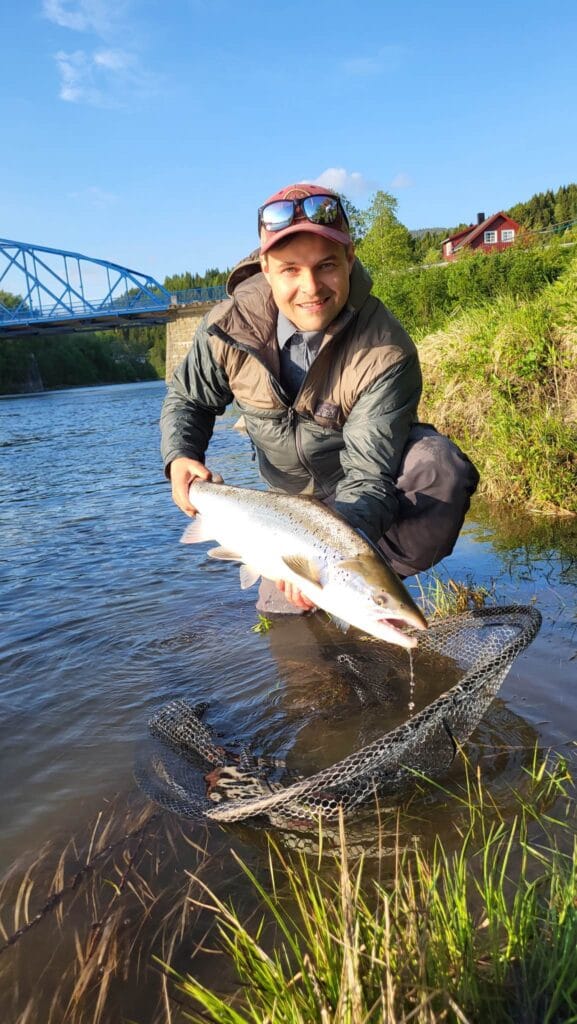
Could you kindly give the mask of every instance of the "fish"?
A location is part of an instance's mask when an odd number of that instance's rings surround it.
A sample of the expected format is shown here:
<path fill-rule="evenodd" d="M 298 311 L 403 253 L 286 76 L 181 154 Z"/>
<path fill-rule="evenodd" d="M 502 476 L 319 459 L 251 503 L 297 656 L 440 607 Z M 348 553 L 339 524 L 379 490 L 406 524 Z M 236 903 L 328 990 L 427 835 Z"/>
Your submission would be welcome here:
<path fill-rule="evenodd" d="M 209 557 L 240 563 L 240 586 L 245 590 L 263 577 L 270 580 L 291 582 L 318 608 L 322 609 L 342 628 L 354 627 L 380 640 L 407 648 L 416 647 L 417 637 L 404 629 L 421 630 L 428 628 L 425 616 L 376 547 L 340 515 L 313 497 L 256 490 L 196 479 L 189 487 L 189 500 L 198 513 L 180 539 L 187 544 L 216 540 L 221 545 L 208 551 Z"/>

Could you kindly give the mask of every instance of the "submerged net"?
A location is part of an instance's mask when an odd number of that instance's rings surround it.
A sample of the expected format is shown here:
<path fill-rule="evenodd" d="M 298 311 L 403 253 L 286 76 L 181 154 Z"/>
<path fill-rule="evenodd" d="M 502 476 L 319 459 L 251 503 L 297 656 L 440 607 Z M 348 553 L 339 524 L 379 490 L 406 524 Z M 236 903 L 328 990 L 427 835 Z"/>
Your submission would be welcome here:
<path fill-rule="evenodd" d="M 517 655 L 527 647 L 539 630 L 542 615 L 533 607 L 509 606 L 478 609 L 431 624 L 426 633 L 418 632 L 418 657 L 432 672 L 441 670 L 454 685 L 405 722 L 329 767 L 296 781 L 279 775 L 279 761 L 255 757 L 245 750 L 236 755 L 217 745 L 208 725 L 201 721 L 207 707 L 176 699 L 163 707 L 150 719 L 149 728 L 157 743 L 151 756 L 136 768 L 137 781 L 152 799 L 178 814 L 224 822 L 264 819 L 268 823 L 288 828 L 338 817 L 340 807 L 348 814 L 376 796 L 399 794 L 418 773 L 434 778 L 448 770 L 460 745 L 468 738 L 489 707 Z M 377 652 L 384 662 L 392 649 L 379 643 Z M 358 693 L 364 684 L 358 672 L 354 687 Z"/>

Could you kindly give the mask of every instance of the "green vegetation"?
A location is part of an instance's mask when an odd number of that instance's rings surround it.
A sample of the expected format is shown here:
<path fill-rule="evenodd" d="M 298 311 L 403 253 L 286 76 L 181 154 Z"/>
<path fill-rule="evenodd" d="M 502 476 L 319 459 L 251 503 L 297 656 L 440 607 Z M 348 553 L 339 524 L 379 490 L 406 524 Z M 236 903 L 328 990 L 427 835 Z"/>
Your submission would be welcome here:
<path fill-rule="evenodd" d="M 388 879 L 370 877 L 362 858 L 352 867 L 342 820 L 332 876 L 303 855 L 291 858 L 270 842 L 269 877 L 265 884 L 244 866 L 262 906 L 260 917 L 247 922 L 234 906 L 209 891 L 200 905 L 215 912 L 225 956 L 234 963 L 240 985 L 234 996 L 221 994 L 189 976 L 178 978 L 178 987 L 191 1001 L 190 1020 L 234 1024 L 280 1020 L 294 1024 L 363 1024 L 448 1021 L 469 1024 L 528 1022 L 568 1022 L 577 1019 L 577 975 L 574 968 L 577 933 L 577 846 L 575 842 L 575 804 L 569 794 L 572 782 L 562 758 L 551 764 L 534 757 L 525 792 L 514 793 L 507 820 L 480 775 L 468 767 L 462 789 L 450 798 L 453 803 L 454 834 L 443 841 L 435 838 L 429 850 L 405 837 L 400 816 Z"/>
<path fill-rule="evenodd" d="M 569 261 L 554 281 L 529 298 L 504 290 L 493 302 L 477 303 L 438 332 L 423 337 L 419 343 L 425 386 L 420 416 L 458 439 L 481 472 L 481 490 L 487 497 L 525 505 L 539 511 L 558 509 L 577 514 L 577 256 L 572 248 L 561 250 L 570 254 Z M 513 267 L 517 253 L 508 253 Z"/>
<path fill-rule="evenodd" d="M 461 581 L 450 578 L 444 580 L 436 570 L 429 570 L 424 578 L 424 583 L 420 575 L 415 578 L 419 591 L 419 604 L 428 620 L 439 619 L 452 615 L 461 614 L 468 610 L 482 608 L 488 603 L 493 596 L 484 586 L 475 584 L 471 578 Z"/>
<path fill-rule="evenodd" d="M 122 332 L 108 332 L 59 335 L 27 336 L 16 339 L 0 339 L 0 393 L 9 394 L 29 390 L 38 390 L 38 382 L 47 389 L 80 385 L 92 385 L 156 379 L 158 375 L 148 356 L 145 339 L 136 333 L 133 338 L 123 336 Z"/>
<path fill-rule="evenodd" d="M 577 221 L 577 184 L 571 184 L 559 188 L 555 193 L 551 190 L 535 195 L 527 202 L 517 204 L 507 211 L 510 216 L 527 229 L 539 231 L 548 229 L 554 226 L 561 226 Z"/>

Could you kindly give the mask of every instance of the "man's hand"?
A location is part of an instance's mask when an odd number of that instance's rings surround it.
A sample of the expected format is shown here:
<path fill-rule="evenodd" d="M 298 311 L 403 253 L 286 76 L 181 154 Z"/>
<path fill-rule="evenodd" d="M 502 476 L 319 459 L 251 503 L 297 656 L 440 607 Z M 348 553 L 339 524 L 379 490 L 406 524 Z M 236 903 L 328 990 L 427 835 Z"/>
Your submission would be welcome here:
<path fill-rule="evenodd" d="M 283 592 L 288 601 L 297 607 L 304 610 L 310 610 L 316 608 L 316 605 L 312 602 L 291 582 L 281 580 L 276 583 L 278 589 Z"/>
<path fill-rule="evenodd" d="M 188 515 L 192 517 L 196 516 L 197 510 L 190 502 L 188 495 L 189 486 L 195 479 L 206 480 L 213 480 L 213 474 L 204 464 L 198 461 L 184 457 L 178 457 L 170 463 L 170 477 L 173 500 L 180 509 Z M 214 482 L 222 482 L 222 478 L 214 473 Z"/>

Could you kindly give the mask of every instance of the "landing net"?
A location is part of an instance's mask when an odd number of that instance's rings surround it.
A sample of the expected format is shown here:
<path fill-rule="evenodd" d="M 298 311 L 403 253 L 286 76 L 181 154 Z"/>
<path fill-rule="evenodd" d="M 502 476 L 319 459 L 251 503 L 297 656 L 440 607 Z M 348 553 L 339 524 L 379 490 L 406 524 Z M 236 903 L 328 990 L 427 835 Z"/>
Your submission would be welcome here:
<path fill-rule="evenodd" d="M 233 756 L 216 742 L 209 726 L 202 721 L 207 706 L 175 700 L 161 708 L 148 723 L 151 734 L 159 740 L 152 757 L 137 767 L 136 776 L 141 787 L 154 801 L 183 816 L 226 822 L 260 819 L 283 828 L 301 827 L 306 823 L 337 818 L 340 809 L 349 814 L 376 797 L 400 793 L 419 773 L 432 778 L 447 772 L 461 743 L 465 742 L 486 712 L 516 658 L 537 635 L 542 615 L 533 607 L 508 606 L 473 610 L 431 624 L 426 632 L 418 632 L 418 657 L 430 658 L 432 669 L 442 667 L 453 686 L 405 722 L 329 767 L 296 781 L 278 779 L 278 761 L 253 757 L 246 752 Z M 378 644 L 378 655 L 383 661 L 393 655 L 390 646 Z M 356 679 L 357 692 L 363 680 Z"/>

